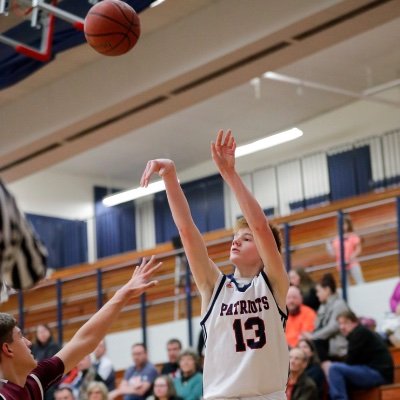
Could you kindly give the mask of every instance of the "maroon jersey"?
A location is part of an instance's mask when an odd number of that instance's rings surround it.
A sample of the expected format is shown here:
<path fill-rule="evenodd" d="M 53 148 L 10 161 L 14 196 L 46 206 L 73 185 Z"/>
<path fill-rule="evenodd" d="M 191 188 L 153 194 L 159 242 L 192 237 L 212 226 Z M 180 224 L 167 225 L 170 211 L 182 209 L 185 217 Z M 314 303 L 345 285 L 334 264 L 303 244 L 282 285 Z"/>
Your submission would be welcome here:
<path fill-rule="evenodd" d="M 44 400 L 44 394 L 48 387 L 59 382 L 64 372 L 64 364 L 59 358 L 54 356 L 52 358 L 39 362 L 36 368 L 28 375 L 24 388 L 6 380 L 1 379 L 2 385 L 0 388 L 0 400 Z"/>

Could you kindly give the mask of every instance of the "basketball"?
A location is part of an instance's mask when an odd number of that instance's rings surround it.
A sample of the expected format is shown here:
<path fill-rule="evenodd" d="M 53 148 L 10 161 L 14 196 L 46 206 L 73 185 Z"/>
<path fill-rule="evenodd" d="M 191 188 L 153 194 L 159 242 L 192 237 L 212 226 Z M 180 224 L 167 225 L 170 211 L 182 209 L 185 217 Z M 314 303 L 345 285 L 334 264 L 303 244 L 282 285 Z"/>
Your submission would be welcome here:
<path fill-rule="evenodd" d="M 85 19 L 84 26 L 84 33 L 87 41 L 92 48 L 103 55 L 112 56 L 116 56 L 124 54 L 134 47 L 140 35 L 140 21 L 138 16 L 134 9 L 126 3 L 120 0 L 103 0 L 91 7 Z"/>

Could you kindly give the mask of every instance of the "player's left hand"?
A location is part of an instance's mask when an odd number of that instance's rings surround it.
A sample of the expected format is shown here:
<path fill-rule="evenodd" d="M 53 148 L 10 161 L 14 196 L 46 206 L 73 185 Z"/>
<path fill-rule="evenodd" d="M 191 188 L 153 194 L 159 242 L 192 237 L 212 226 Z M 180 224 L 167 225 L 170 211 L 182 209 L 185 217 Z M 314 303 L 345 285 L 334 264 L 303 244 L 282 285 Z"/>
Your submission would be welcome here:
<path fill-rule="evenodd" d="M 122 289 L 128 290 L 130 298 L 137 297 L 139 296 L 148 289 L 158 284 L 158 280 L 150 280 L 154 274 L 160 267 L 162 265 L 162 261 L 157 263 L 154 254 L 147 262 L 145 258 L 143 258 L 140 266 L 136 266 L 133 274 L 130 280 L 126 283 Z"/>
<path fill-rule="evenodd" d="M 232 135 L 231 130 L 228 130 L 224 138 L 224 131 L 220 130 L 217 135 L 216 141 L 211 143 L 211 149 L 212 157 L 219 170 L 221 174 L 228 173 L 234 170 L 235 166 L 235 155 L 236 143 L 234 138 Z"/>

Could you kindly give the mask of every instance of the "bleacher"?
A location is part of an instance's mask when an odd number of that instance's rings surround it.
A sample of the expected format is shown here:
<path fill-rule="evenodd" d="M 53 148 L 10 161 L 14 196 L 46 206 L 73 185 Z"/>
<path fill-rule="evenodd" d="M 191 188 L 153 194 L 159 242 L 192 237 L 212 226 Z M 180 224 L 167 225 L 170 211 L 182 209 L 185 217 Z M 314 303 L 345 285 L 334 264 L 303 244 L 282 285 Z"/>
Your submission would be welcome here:
<path fill-rule="evenodd" d="M 23 294 L 24 327 L 29 336 L 39 322 L 48 324 L 52 327 L 57 327 L 57 295 L 61 294 L 63 333 L 63 341 L 69 340 L 75 331 L 97 310 L 98 300 L 97 290 L 99 271 L 101 271 L 102 303 L 108 300 L 118 288 L 128 280 L 132 272 L 132 267 L 140 262 L 141 258 L 154 254 L 164 263 L 159 277 L 160 283 L 147 294 L 147 323 L 151 325 L 171 321 L 176 317 L 176 303 L 179 307 L 178 318 L 186 318 L 185 297 L 184 289 L 180 291 L 178 299 L 175 284 L 175 268 L 177 252 L 170 242 L 145 251 L 131 252 L 99 260 L 93 264 L 84 264 L 57 271 L 48 280 Z M 361 264 L 366 282 L 398 276 L 398 258 L 396 220 L 396 197 L 400 196 L 400 189 L 392 189 L 384 192 L 374 193 L 336 202 L 326 206 L 296 213 L 289 216 L 275 219 L 276 224 L 290 223 L 291 267 L 306 267 L 314 280 L 318 280 L 325 272 L 333 272 L 339 281 L 334 259 L 326 252 L 326 242 L 337 234 L 336 215 L 338 210 L 350 212 L 357 232 L 363 237 L 363 248 Z M 225 272 L 232 271 L 232 267 L 228 262 L 232 231 L 222 230 L 204 234 L 210 256 Z M 396 383 L 373 391 L 353 393 L 352 400 L 387 400 L 400 399 L 400 351 L 396 352 Z M 135 303 L 125 308 L 118 320 L 110 328 L 110 332 L 123 331 L 141 327 L 140 304 Z M 0 311 L 18 316 L 18 295 L 11 295 L 8 301 L 0 305 Z M 192 283 L 193 316 L 200 316 L 200 301 L 195 288 Z"/>

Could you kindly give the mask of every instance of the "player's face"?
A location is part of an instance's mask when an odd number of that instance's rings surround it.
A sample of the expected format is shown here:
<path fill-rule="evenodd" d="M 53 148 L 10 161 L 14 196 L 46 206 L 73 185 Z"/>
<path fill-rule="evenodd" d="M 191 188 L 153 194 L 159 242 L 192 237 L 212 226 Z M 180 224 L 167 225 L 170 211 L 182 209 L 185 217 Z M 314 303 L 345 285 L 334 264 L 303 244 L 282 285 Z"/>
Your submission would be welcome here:
<path fill-rule="evenodd" d="M 33 357 L 30 349 L 32 344 L 28 339 L 24 337 L 19 327 L 14 327 L 13 332 L 13 342 L 8 344 L 7 344 L 13 352 L 16 366 L 21 369 L 30 371 L 36 367 L 37 363 Z"/>
<path fill-rule="evenodd" d="M 249 228 L 241 228 L 235 233 L 234 238 L 232 242 L 230 254 L 230 259 L 234 265 L 240 267 L 244 267 L 248 266 L 253 267 L 262 267 L 262 261 L 258 252 L 254 239 L 252 232 Z"/>

